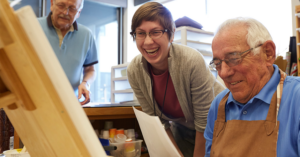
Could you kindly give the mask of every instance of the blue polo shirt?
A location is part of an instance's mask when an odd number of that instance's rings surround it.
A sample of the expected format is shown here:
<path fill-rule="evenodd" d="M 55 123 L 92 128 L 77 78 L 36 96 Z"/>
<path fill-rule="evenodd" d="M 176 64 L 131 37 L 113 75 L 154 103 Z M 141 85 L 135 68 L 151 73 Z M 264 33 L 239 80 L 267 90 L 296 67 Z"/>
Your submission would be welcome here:
<path fill-rule="evenodd" d="M 280 121 L 279 132 L 277 146 L 277 157 L 300 157 L 300 77 L 287 76 L 284 82 L 283 91 L 280 107 L 278 115 L 278 121 Z M 268 82 L 256 96 L 255 96 L 245 104 L 242 104 L 234 100 L 232 95 L 230 92 L 225 108 L 226 120 L 245 120 L 249 121 L 256 120 L 265 120 L 267 116 L 271 100 L 274 93 L 280 80 L 280 73 L 277 65 L 272 65 L 275 69 L 273 74 L 271 78 Z M 205 157 L 209 157 L 212 143 L 213 133 L 215 120 L 217 119 L 218 108 L 221 100 L 229 91 L 228 88 L 220 93 L 213 101 L 210 108 L 207 119 L 207 125 L 204 134 L 206 141 L 206 153 Z M 238 145 L 235 147 L 239 147 Z"/>
<path fill-rule="evenodd" d="M 59 38 L 55 29 L 53 26 L 51 19 L 51 12 L 48 17 L 37 18 L 53 49 L 66 75 L 75 92 L 77 90 L 80 83 L 81 76 L 83 68 L 98 63 L 97 50 L 94 38 L 91 31 L 86 27 L 80 24 L 75 21 L 73 24 L 74 30 L 73 32 L 70 31 L 64 36 L 61 47 L 59 45 Z"/>

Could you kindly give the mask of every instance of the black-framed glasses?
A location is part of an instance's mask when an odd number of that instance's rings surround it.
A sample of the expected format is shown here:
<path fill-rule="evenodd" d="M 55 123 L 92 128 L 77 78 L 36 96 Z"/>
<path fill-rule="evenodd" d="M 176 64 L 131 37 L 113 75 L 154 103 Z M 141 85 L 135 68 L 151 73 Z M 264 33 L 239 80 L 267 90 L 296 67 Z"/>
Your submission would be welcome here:
<path fill-rule="evenodd" d="M 64 11 L 67 9 L 68 12 L 74 13 L 78 12 L 79 9 L 73 6 L 72 8 L 72 6 L 66 7 L 66 5 L 61 3 L 57 3 L 59 4 L 55 4 L 59 10 L 63 12 Z"/>
<path fill-rule="evenodd" d="M 210 65 L 213 69 L 218 71 L 221 70 L 221 65 L 223 60 L 229 67 L 230 67 L 240 64 L 243 58 L 250 52 L 254 49 L 259 47 L 263 45 L 261 44 L 253 48 L 251 48 L 243 52 L 235 52 L 229 53 L 225 55 L 225 59 L 224 60 L 216 59 L 218 58 L 213 59 L 210 63 Z"/>
<path fill-rule="evenodd" d="M 143 31 L 130 32 L 130 33 L 133 37 L 134 39 L 139 40 L 144 40 L 148 34 L 149 36 L 149 37 L 153 39 L 157 39 L 161 37 L 162 37 L 165 32 L 168 32 L 168 29 L 163 29 L 165 30 L 154 30 L 148 33 L 147 33 Z"/>

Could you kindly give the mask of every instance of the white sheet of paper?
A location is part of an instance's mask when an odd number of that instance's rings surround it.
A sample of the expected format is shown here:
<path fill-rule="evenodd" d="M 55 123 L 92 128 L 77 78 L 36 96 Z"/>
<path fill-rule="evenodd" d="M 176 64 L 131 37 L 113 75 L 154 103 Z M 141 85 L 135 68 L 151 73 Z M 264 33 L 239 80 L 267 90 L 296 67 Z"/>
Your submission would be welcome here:
<path fill-rule="evenodd" d="M 180 155 L 167 134 L 161 122 L 157 116 L 150 116 L 143 112 L 138 110 L 133 107 L 133 109 L 137 118 L 140 127 L 147 146 L 148 151 L 150 156 L 159 157 L 180 157 Z"/>

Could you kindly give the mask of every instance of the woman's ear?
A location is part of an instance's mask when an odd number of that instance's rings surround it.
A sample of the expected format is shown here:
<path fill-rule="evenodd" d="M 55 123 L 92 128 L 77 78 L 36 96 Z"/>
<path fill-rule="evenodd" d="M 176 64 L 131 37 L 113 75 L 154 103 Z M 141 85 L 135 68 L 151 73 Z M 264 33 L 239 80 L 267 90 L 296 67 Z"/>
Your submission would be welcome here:
<path fill-rule="evenodd" d="M 267 41 L 263 44 L 262 50 L 263 48 L 263 54 L 265 57 L 265 61 L 266 61 L 268 66 L 273 66 L 274 61 L 275 63 L 276 55 L 276 47 L 273 41 L 269 40 Z"/>

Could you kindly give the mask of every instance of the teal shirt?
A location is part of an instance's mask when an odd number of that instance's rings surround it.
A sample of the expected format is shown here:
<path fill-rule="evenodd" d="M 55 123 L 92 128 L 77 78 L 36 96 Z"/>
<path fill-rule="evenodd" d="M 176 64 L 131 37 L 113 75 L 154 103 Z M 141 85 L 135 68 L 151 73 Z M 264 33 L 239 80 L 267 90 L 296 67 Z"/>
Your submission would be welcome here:
<path fill-rule="evenodd" d="M 90 30 L 86 27 L 80 24 L 76 24 L 76 20 L 73 25 L 75 30 L 72 32 L 69 31 L 64 37 L 61 47 L 59 45 L 59 39 L 56 31 L 52 24 L 51 17 L 50 18 L 51 12 L 48 17 L 37 18 L 54 51 L 66 75 L 75 92 L 77 90 L 80 83 L 80 80 L 83 68 L 84 67 L 92 65 L 98 63 L 97 50 L 94 38 Z"/>

